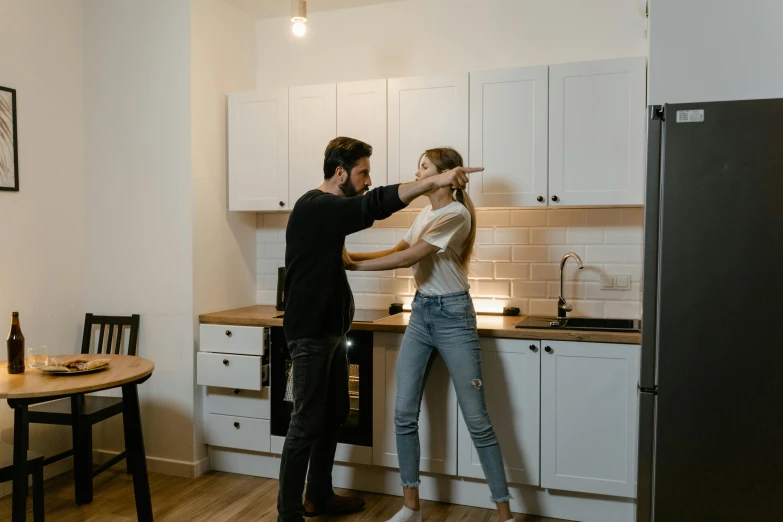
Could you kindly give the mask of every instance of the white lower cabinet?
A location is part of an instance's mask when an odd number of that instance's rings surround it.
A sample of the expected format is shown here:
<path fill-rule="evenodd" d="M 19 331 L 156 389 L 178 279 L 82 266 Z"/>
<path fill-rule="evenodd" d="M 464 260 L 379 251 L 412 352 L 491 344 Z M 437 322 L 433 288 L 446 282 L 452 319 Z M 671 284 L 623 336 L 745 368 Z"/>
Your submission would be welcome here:
<path fill-rule="evenodd" d="M 268 420 L 234 416 L 213 414 L 206 415 L 205 440 L 208 445 L 230 448 L 261 452 L 270 452 L 270 421 Z"/>
<path fill-rule="evenodd" d="M 483 384 L 486 403 L 503 455 L 507 479 L 510 483 L 533 485 L 539 485 L 540 374 L 540 341 L 534 341 L 488 338 L 481 338 Z M 460 408 L 458 435 L 458 464 L 460 476 L 485 479 L 481 464 Z"/>
<path fill-rule="evenodd" d="M 421 450 L 420 471 L 448 475 L 457 475 L 457 400 L 454 388 L 445 365 L 441 358 L 437 358 L 431 370 L 423 396 L 419 421 L 419 433 Z M 402 336 L 397 334 L 376 333 L 374 337 L 373 398 L 373 465 L 399 468 L 397 451 L 394 418 L 397 388 L 396 383 L 397 362 Z"/>
<path fill-rule="evenodd" d="M 546 488 L 625 497 L 636 497 L 636 456 L 638 405 L 637 393 L 640 347 L 636 345 L 607 344 L 555 341 L 542 341 L 541 366 L 541 486 Z"/>

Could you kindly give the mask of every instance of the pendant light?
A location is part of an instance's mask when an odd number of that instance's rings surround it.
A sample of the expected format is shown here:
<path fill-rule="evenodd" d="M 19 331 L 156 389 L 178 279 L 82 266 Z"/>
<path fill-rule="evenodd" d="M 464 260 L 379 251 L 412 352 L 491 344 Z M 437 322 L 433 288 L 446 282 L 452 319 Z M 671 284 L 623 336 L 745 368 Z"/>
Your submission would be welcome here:
<path fill-rule="evenodd" d="M 300 37 L 305 36 L 307 29 L 306 23 L 307 21 L 307 7 L 306 0 L 291 0 L 291 12 L 292 32 L 295 36 Z"/>

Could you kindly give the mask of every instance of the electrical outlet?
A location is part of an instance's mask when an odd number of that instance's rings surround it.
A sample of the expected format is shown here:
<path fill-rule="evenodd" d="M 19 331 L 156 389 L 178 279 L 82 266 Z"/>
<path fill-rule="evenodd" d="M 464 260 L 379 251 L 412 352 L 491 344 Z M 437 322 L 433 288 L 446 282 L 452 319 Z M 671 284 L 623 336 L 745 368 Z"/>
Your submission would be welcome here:
<path fill-rule="evenodd" d="M 615 288 L 615 280 L 614 276 L 613 276 L 605 274 L 601 275 L 601 288 L 604 289 L 611 289 Z"/>
<path fill-rule="evenodd" d="M 630 274 L 617 274 L 615 277 L 615 288 L 620 289 L 628 290 L 632 287 L 630 282 L 631 280 Z"/>

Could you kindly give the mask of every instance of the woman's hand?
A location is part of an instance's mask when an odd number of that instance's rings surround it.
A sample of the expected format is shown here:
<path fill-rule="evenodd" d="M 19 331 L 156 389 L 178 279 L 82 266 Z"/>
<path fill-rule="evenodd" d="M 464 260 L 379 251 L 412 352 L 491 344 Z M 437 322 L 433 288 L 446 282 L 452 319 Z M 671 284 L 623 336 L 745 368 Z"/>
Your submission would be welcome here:
<path fill-rule="evenodd" d="M 344 246 L 342 253 L 342 259 L 343 265 L 346 270 L 355 270 L 356 266 L 356 262 L 351 259 L 350 255 Z"/>

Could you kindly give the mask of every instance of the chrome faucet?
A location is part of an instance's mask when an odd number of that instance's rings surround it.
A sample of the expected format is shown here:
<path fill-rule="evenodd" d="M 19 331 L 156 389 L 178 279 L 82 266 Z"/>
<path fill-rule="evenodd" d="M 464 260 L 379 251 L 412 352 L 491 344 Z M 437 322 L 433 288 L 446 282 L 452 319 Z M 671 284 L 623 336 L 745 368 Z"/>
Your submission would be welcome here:
<path fill-rule="evenodd" d="M 562 258 L 560 264 L 560 293 L 557 308 L 557 313 L 558 319 L 562 319 L 566 318 L 566 313 L 572 311 L 573 307 L 571 304 L 567 303 L 563 296 L 563 289 L 564 271 L 563 273 L 564 266 L 568 258 L 573 258 L 577 263 L 580 270 L 584 268 L 581 258 L 575 252 L 567 252 Z"/>

